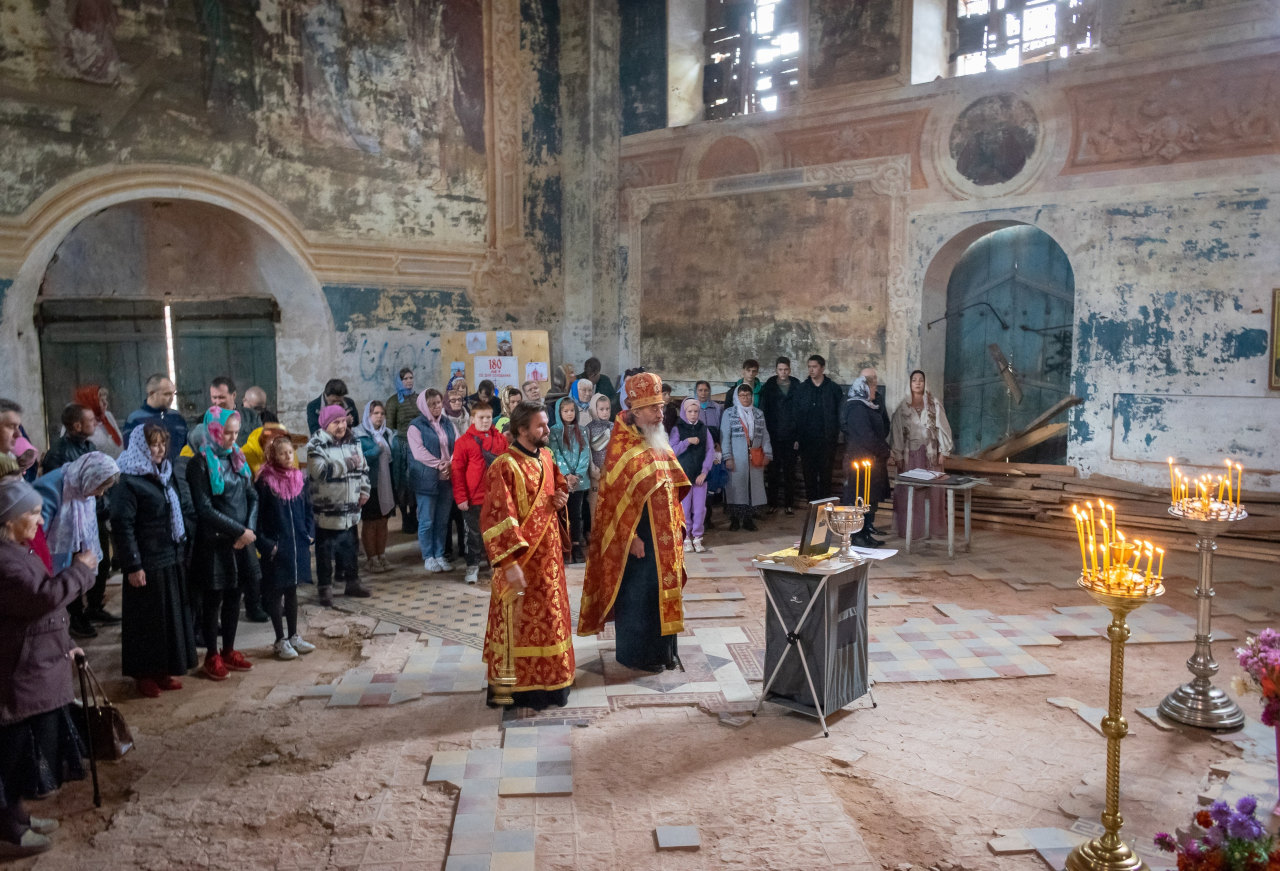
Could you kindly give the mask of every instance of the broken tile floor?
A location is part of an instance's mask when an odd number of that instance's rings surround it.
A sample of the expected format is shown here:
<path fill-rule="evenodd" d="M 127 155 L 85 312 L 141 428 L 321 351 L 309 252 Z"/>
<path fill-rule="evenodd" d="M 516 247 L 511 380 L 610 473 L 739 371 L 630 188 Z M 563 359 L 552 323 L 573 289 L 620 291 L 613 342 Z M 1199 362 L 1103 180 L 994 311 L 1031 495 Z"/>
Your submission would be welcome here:
<path fill-rule="evenodd" d="M 616 665 L 611 634 L 574 640 L 579 674 L 567 708 L 540 712 L 485 708 L 480 651 L 489 588 L 463 586 L 460 574 L 424 575 L 412 543 L 401 537 L 389 555 L 396 571 L 367 578 L 376 596 L 326 609 L 304 605 L 304 634 L 320 649 L 294 662 L 272 660 L 268 627 L 242 622 L 240 645 L 257 665 L 221 684 L 190 676 L 183 690 L 147 701 L 119 673 L 119 631 L 105 630 L 85 647 L 134 732 L 137 746 L 122 762 L 100 764 L 103 806 L 94 809 L 88 784 L 71 784 L 32 811 L 62 819 L 54 850 L 12 868 L 317 869 L 735 869 L 1060 868 L 1073 844 L 1100 831 L 1105 745 L 1095 723 L 1107 697 L 1107 615 L 1074 586 L 1071 543 L 978 528 L 971 552 L 951 559 L 936 545 L 870 565 L 869 652 L 876 707 L 865 696 L 829 718 L 829 739 L 815 721 L 767 703 L 752 717 L 763 679 L 765 599 L 749 560 L 794 541 L 800 519 L 774 516 L 755 534 L 709 531 L 710 554 L 690 555 L 686 631 L 678 643 L 684 670 L 648 676 Z M 1170 864 L 1149 845 L 1153 833 L 1183 825 L 1200 803 L 1252 793 L 1267 807 L 1276 801 L 1275 735 L 1257 722 L 1257 696 L 1240 700 L 1251 721 L 1236 735 L 1217 735 L 1160 721 L 1153 711 L 1164 694 L 1189 678 L 1184 664 L 1192 649 L 1196 555 L 1171 552 L 1166 567 L 1168 594 L 1132 616 L 1124 702 L 1131 733 L 1122 746 L 1124 834 L 1157 870 Z M 1228 542 L 1216 555 L 1215 648 L 1223 688 L 1238 671 L 1229 640 L 1274 623 L 1280 603 L 1272 564 L 1232 558 Z M 568 571 L 575 606 L 583 567 Z"/>

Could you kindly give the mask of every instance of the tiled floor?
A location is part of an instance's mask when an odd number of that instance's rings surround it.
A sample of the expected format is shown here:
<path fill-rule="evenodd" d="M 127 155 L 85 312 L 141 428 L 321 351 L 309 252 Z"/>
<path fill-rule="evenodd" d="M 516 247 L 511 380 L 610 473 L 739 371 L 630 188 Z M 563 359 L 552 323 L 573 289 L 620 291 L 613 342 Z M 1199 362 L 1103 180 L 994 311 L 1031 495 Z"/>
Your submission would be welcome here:
<path fill-rule="evenodd" d="M 568 726 L 505 728 L 501 747 L 439 752 L 433 755 L 425 782 L 449 782 L 460 789 L 444 871 L 533 871 L 535 864 L 535 832 L 530 829 L 498 829 L 499 811 L 504 797 L 572 795 L 572 734 Z"/>

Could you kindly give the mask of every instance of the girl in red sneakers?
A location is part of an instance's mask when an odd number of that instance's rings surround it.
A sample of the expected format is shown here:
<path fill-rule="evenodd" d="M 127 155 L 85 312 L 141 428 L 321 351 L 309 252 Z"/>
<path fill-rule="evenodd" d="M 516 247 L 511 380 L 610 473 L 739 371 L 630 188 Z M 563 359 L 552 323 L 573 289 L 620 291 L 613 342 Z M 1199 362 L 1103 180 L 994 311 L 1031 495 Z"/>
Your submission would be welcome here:
<path fill-rule="evenodd" d="M 481 541 L 480 516 L 486 493 L 486 475 L 489 464 L 508 448 L 507 439 L 492 426 L 493 414 L 491 405 L 486 400 L 478 400 L 471 405 L 468 429 L 456 442 L 452 460 L 452 478 L 454 499 L 464 518 L 467 538 L 465 552 L 466 566 L 465 583 L 476 584 L 479 576 L 479 562 L 484 549 Z"/>
<path fill-rule="evenodd" d="M 196 534 L 192 553 L 190 578 L 202 597 L 201 629 L 207 652 L 203 673 L 212 680 L 226 680 L 229 670 L 248 671 L 253 665 L 234 647 L 243 585 L 258 582 L 260 569 L 255 555 L 258 496 L 251 482 L 249 465 L 236 443 L 241 424 L 238 412 L 214 406 L 207 409 L 201 434 L 199 426 L 190 439 L 195 455 L 187 466 L 186 474 L 197 519 Z M 222 648 L 218 649 L 220 621 Z"/>

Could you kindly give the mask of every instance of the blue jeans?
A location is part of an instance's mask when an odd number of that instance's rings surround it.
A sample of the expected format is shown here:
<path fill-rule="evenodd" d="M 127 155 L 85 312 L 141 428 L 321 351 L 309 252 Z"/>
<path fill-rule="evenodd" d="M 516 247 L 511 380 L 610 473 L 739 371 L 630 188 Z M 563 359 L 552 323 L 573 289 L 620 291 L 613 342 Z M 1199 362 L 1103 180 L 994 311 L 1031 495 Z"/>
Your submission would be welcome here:
<path fill-rule="evenodd" d="M 453 504 L 452 489 L 442 488 L 434 494 L 417 494 L 418 538 L 421 554 L 424 560 L 443 557 L 446 538 L 449 530 L 450 511 Z"/>

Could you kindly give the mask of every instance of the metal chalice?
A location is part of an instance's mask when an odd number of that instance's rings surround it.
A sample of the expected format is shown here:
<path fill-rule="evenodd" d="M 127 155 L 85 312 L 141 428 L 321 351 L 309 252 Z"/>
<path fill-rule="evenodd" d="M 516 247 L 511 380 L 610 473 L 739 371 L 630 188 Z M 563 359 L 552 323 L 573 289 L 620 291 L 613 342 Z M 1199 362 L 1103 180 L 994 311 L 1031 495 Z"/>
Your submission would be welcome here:
<path fill-rule="evenodd" d="M 826 505 L 828 527 L 841 537 L 841 546 L 836 555 L 837 559 L 860 564 L 864 560 L 853 548 L 851 541 L 852 535 L 862 530 L 864 525 L 864 516 L 867 510 L 860 497 L 855 505 Z"/>

